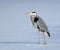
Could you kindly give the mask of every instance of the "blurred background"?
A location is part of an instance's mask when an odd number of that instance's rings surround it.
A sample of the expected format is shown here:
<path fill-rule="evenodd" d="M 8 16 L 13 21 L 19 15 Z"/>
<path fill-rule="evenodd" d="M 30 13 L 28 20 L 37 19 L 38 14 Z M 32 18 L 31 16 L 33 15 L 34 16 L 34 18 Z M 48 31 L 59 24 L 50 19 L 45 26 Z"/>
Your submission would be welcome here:
<path fill-rule="evenodd" d="M 0 0 L 0 50 L 41 50 L 39 49 L 44 50 L 60 50 L 60 0 Z M 31 21 L 30 22 L 30 17 L 24 14 L 26 12 L 31 12 L 29 11 L 33 11 L 37 12 L 37 13 L 46 23 L 48 27 L 49 31 L 51 35 L 50 39 L 47 35 L 46 37 L 47 45 L 43 45 L 43 44 L 39 46 L 40 45 L 35 44 L 37 43 L 38 35 L 39 32 L 33 27 Z M 43 36 L 41 32 L 40 31 L 41 35 L 40 33 L 41 38 L 40 36 L 41 42 L 42 44 L 43 42 Z M 25 44 L 20 44 L 22 43 L 27 43 Z"/>
<path fill-rule="evenodd" d="M 38 15 L 42 18 L 43 18 L 46 23 L 51 34 L 51 37 L 50 38 L 46 37 L 47 38 L 47 42 L 50 43 L 55 43 L 53 42 L 60 44 L 60 39 L 59 41 L 60 37 L 60 0 L 0 0 L 0 42 L 36 42 L 37 40 L 38 32 L 32 25 L 31 20 L 30 22 L 30 17 L 24 14 L 26 12 L 34 11 L 37 12 Z"/>

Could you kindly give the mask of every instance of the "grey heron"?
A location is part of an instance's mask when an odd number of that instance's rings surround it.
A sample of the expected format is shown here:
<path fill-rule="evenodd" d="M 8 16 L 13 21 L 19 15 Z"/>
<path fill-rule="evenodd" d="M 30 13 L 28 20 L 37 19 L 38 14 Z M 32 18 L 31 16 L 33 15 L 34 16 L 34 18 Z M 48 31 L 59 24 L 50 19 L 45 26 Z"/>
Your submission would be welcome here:
<path fill-rule="evenodd" d="M 25 14 L 29 15 L 31 19 L 31 21 L 33 25 L 36 29 L 39 29 L 37 30 L 43 32 L 43 36 L 44 34 L 43 38 L 44 36 L 44 44 L 46 44 L 45 37 L 45 35 L 49 35 L 47 36 L 50 37 L 50 34 L 47 26 L 45 22 L 42 18 L 38 16 L 36 12 L 32 11 L 34 12 L 26 12 Z M 38 35 L 38 44 L 40 44 L 40 32 Z"/>

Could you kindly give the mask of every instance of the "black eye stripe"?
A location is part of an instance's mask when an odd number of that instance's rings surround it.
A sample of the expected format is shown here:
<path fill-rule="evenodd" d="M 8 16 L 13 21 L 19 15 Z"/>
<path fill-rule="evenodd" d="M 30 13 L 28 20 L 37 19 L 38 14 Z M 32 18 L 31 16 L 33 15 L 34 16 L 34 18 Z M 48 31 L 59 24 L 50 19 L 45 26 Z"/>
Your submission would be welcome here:
<path fill-rule="evenodd" d="M 37 12 L 33 12 L 31 13 L 35 13 Z"/>

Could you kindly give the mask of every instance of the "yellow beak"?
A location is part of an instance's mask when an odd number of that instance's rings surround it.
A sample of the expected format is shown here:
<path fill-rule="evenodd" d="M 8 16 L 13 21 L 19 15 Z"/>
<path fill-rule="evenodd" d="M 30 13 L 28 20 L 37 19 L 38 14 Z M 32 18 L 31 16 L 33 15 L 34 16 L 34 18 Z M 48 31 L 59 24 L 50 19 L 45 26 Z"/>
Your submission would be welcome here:
<path fill-rule="evenodd" d="M 31 12 L 27 12 L 23 14 L 31 15 L 33 13 Z"/>

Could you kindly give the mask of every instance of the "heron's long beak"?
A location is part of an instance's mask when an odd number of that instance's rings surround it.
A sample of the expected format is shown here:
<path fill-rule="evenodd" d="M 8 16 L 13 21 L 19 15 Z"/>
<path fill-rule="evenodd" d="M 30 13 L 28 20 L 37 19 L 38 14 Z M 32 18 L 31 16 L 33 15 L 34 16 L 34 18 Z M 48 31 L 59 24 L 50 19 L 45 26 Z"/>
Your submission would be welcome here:
<path fill-rule="evenodd" d="M 33 13 L 31 12 L 27 12 L 23 14 L 31 15 Z"/>

